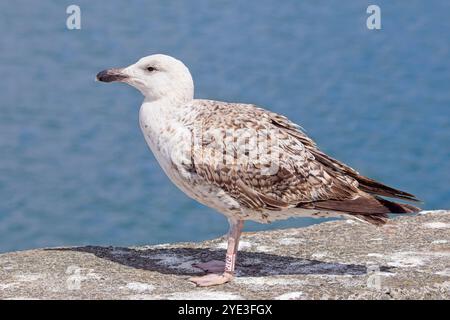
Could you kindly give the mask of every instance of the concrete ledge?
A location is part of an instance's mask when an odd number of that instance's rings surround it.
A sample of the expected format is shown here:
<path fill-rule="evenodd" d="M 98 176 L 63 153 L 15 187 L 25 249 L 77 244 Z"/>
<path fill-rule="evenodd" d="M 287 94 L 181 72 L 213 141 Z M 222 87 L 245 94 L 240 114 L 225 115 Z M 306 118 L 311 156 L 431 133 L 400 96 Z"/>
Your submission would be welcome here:
<path fill-rule="evenodd" d="M 202 273 L 190 266 L 195 262 L 224 258 L 225 238 L 197 243 L 182 243 L 128 248 L 88 246 L 84 247 L 43 249 L 0 254 L 0 299 L 242 299 L 450 299 L 450 211 L 441 210 L 415 216 L 397 218 L 388 225 L 381 228 L 352 221 L 333 221 L 305 228 L 243 234 L 238 261 L 238 276 L 232 283 L 210 288 L 197 288 L 186 280 L 188 276 Z"/>

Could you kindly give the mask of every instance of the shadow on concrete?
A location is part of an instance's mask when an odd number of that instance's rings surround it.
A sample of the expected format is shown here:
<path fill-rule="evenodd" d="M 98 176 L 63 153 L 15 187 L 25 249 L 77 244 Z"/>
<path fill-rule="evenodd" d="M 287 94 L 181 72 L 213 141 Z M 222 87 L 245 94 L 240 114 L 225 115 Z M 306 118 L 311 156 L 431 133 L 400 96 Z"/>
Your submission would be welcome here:
<path fill-rule="evenodd" d="M 130 267 L 167 274 L 190 275 L 197 275 L 203 273 L 200 271 L 191 267 L 192 263 L 205 262 L 212 260 L 223 260 L 225 256 L 225 250 L 218 250 L 194 248 L 168 248 L 134 249 L 118 247 L 84 246 L 85 247 L 62 248 L 46 249 L 46 250 L 69 251 L 75 251 L 93 254 L 98 257 L 104 259 Z M 368 270 L 366 265 L 345 264 L 330 262 L 326 262 L 272 254 L 241 251 L 240 250 L 237 261 L 238 276 L 299 275 L 303 274 L 330 275 L 362 275 L 367 274 Z M 381 266 L 380 271 L 388 272 L 392 268 Z"/>

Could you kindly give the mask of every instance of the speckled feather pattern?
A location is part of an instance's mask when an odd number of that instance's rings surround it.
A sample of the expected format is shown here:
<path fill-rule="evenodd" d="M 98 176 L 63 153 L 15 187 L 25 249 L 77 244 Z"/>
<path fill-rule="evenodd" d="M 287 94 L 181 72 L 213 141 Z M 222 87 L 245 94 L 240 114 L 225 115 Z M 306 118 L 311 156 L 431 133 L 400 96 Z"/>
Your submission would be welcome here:
<path fill-rule="evenodd" d="M 188 68 L 180 61 L 168 56 L 158 54 L 142 58 L 136 63 L 125 68 L 105 70 L 98 75 L 100 82 L 123 81 L 135 87 L 145 96 L 139 115 L 140 125 L 147 143 L 166 174 L 181 190 L 194 199 L 222 213 L 232 220 L 253 220 L 265 222 L 296 216 L 327 216 L 347 214 L 378 224 L 383 223 L 389 212 L 417 212 L 419 208 L 387 201 L 378 197 L 385 196 L 411 200 L 416 200 L 413 195 L 389 187 L 361 175 L 353 169 L 321 152 L 313 141 L 295 124 L 283 116 L 250 104 L 232 103 L 209 100 L 194 99 L 194 84 Z"/>
<path fill-rule="evenodd" d="M 276 219 L 305 214 L 308 210 L 295 209 L 299 204 L 331 199 L 352 199 L 360 195 L 357 181 L 335 170 L 325 167 L 315 159 L 314 152 L 319 152 L 314 142 L 303 133 L 300 128 L 285 117 L 252 105 L 205 100 L 195 100 L 167 113 L 167 107 L 153 107 L 159 116 L 159 125 L 140 123 L 151 148 L 172 181 L 193 198 L 227 215 L 266 222 Z M 219 152 L 213 153 L 204 151 L 220 150 L 220 145 L 229 142 L 234 148 L 239 147 L 238 139 L 243 132 L 254 132 L 264 131 L 265 135 L 259 139 L 270 137 L 276 141 L 271 151 L 277 154 L 277 170 L 271 174 L 264 173 L 261 166 L 268 164 L 249 157 L 243 161 L 223 161 L 223 154 Z M 309 211 L 312 216 L 315 210 Z"/>

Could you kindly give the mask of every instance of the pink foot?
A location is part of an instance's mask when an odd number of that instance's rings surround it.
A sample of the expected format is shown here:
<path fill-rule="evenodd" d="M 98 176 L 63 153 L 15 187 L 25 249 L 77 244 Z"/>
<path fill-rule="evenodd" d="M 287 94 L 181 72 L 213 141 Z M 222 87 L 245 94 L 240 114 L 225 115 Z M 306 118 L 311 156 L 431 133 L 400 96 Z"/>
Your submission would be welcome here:
<path fill-rule="evenodd" d="M 213 273 L 198 277 L 192 277 L 188 279 L 190 281 L 196 284 L 197 286 L 202 287 L 212 286 L 219 285 L 226 283 L 232 280 L 233 279 L 233 275 L 225 272 L 226 273 L 220 274 L 213 274 Z"/>
<path fill-rule="evenodd" d="M 206 272 L 215 273 L 220 273 L 224 271 L 225 267 L 225 262 L 223 261 L 214 260 L 204 263 L 197 263 L 192 265 L 193 267 L 198 268 Z"/>

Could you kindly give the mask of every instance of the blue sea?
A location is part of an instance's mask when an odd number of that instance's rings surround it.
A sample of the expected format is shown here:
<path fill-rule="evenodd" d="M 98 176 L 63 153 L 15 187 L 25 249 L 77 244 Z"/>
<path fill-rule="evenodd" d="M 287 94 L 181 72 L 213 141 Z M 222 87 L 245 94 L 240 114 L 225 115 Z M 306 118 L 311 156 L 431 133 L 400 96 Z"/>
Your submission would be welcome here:
<path fill-rule="evenodd" d="M 302 125 L 324 151 L 358 169 L 361 173 L 417 195 L 426 209 L 450 208 L 450 2 L 417 0 L 336 1 L 240 1 L 208 0 L 174 1 L 16 0 L 0 2 L 0 252 L 38 247 L 80 245 L 133 245 L 209 239 L 225 234 L 228 227 L 224 217 L 188 198 L 169 181 L 146 146 L 138 125 L 138 111 L 142 98 L 135 89 L 121 84 L 107 85 L 93 81 L 97 72 L 106 68 L 129 65 L 141 57 L 155 53 L 169 54 L 185 62 L 192 72 L 196 86 L 196 97 L 237 102 L 253 103 L 283 114 Z M 306 226 L 323 220 L 292 219 L 268 225 L 247 223 L 246 231 Z M 366 26 L 368 4 L 377 4 L 381 9 L 381 30 L 369 30 Z M 81 30 L 68 30 L 66 8 L 73 3 L 81 8 Z"/>

